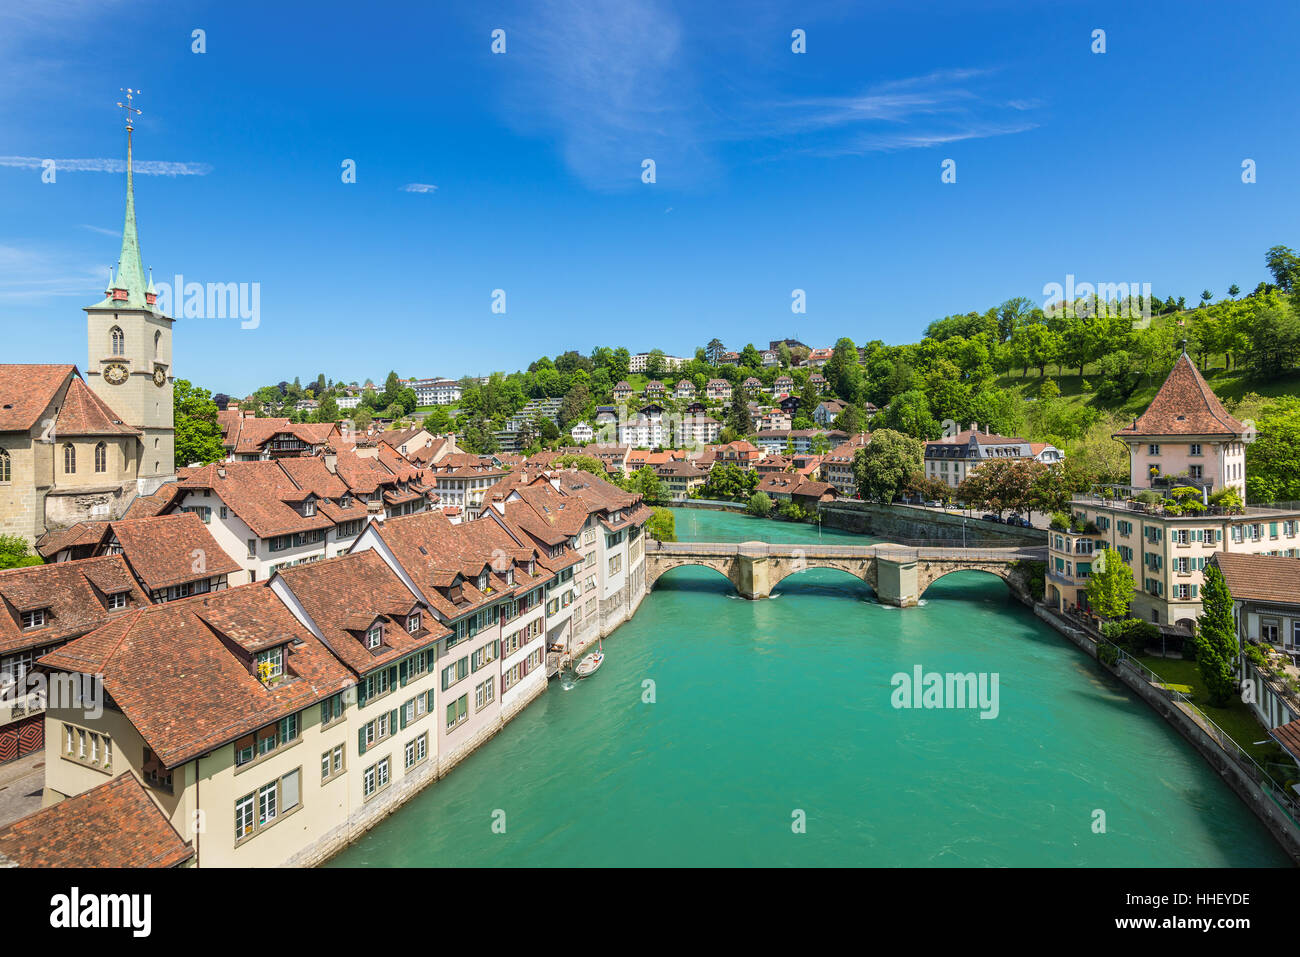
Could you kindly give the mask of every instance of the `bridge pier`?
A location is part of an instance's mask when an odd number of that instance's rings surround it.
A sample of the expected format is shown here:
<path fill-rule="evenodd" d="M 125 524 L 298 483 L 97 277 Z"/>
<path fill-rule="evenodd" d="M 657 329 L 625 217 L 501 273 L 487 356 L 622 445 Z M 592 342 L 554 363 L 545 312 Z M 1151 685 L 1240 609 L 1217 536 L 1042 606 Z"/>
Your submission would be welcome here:
<path fill-rule="evenodd" d="M 876 560 L 877 576 L 876 595 L 880 602 L 900 607 L 912 607 L 918 604 L 920 592 L 917 560 L 914 553 L 910 555 L 897 553 L 891 558 L 882 547 L 878 550 Z"/>
<path fill-rule="evenodd" d="M 737 559 L 733 576 L 733 583 L 742 597 L 749 600 L 756 600 L 770 597 L 771 587 L 770 565 L 766 556 L 748 555 L 741 553 Z"/>

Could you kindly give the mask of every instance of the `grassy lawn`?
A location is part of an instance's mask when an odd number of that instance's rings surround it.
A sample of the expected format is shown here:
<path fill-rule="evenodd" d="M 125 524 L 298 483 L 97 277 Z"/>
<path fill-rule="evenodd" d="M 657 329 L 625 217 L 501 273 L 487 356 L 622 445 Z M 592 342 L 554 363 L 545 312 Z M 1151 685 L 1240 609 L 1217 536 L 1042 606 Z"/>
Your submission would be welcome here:
<path fill-rule="evenodd" d="M 1053 375 L 1054 366 L 1048 366 L 1047 376 L 1055 381 L 1063 399 L 1078 405 L 1094 405 L 1104 408 L 1117 408 L 1127 414 L 1140 414 L 1151 402 L 1164 379 L 1162 374 L 1140 385 L 1122 406 L 1113 406 L 1098 402 L 1092 389 L 1086 392 L 1083 388 L 1084 381 L 1094 389 L 1098 382 L 1095 366 L 1085 366 L 1085 376 L 1081 377 L 1074 371 L 1066 370 L 1065 374 Z M 1222 401 L 1234 401 L 1249 393 L 1270 397 L 1300 393 L 1300 372 L 1292 372 L 1274 379 L 1263 381 L 1250 379 L 1237 370 L 1229 371 L 1219 367 L 1207 370 L 1203 374 L 1207 382 Z M 995 381 L 999 387 L 1017 392 L 1024 398 L 1036 397 L 1041 381 L 1036 370 L 1031 369 L 1028 376 L 1023 378 L 1017 373 L 1001 376 Z"/>
<path fill-rule="evenodd" d="M 1193 705 L 1227 733 L 1262 766 L 1278 776 L 1279 771 L 1268 766 L 1274 762 L 1289 762 L 1279 746 L 1269 738 L 1266 730 L 1244 703 L 1235 697 L 1226 707 L 1210 705 L 1198 667 L 1194 661 L 1143 655 L 1139 660 L 1164 680 L 1167 686 L 1190 694 Z"/>

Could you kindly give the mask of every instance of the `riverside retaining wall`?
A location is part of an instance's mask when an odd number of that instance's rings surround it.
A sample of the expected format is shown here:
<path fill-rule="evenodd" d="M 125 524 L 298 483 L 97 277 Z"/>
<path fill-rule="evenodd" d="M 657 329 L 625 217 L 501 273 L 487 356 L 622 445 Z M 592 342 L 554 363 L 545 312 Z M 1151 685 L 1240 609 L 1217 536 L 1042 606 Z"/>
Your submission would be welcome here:
<path fill-rule="evenodd" d="M 1300 865 L 1300 828 L 1198 722 L 1191 713 L 1146 680 L 1144 676 L 1122 665 L 1106 669 L 1137 694 L 1192 744 L 1201 755 L 1258 817 L 1292 861 Z M 1035 614 L 1091 657 L 1097 659 L 1097 644 L 1091 637 L 1042 605 L 1036 605 Z"/>

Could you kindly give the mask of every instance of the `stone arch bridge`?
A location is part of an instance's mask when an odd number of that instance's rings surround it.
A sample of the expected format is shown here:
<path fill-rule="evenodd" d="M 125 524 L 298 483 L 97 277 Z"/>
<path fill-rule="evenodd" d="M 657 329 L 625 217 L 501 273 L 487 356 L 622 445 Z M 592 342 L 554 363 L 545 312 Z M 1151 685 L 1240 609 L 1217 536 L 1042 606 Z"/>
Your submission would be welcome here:
<path fill-rule="evenodd" d="M 1030 562 L 1046 562 L 1046 547 L 947 548 L 943 547 L 917 548 L 891 544 L 865 545 L 773 544 L 759 542 L 733 543 L 663 543 L 647 540 L 647 588 L 651 588 L 661 575 L 676 568 L 695 565 L 715 569 L 727 577 L 740 595 L 748 599 L 766 598 L 784 578 L 810 568 L 835 568 L 868 583 L 881 602 L 904 607 L 914 606 L 933 582 L 955 571 L 973 570 L 986 571 L 1004 580 L 1017 598 L 1031 606 L 1034 601 L 1029 583 L 1032 574 Z"/>

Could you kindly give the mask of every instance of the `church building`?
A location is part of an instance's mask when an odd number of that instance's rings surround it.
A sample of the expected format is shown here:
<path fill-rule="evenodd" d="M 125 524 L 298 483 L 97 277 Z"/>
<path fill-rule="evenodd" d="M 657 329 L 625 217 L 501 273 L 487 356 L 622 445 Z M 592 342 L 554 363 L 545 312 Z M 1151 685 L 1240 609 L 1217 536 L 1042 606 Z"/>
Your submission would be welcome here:
<path fill-rule="evenodd" d="M 86 519 L 119 519 L 135 497 L 151 493 L 175 477 L 172 369 L 172 320 L 157 308 L 157 295 L 143 268 L 136 225 L 133 182 L 132 127 L 128 122 L 126 213 L 120 257 L 102 301 L 86 307 L 88 352 L 84 370 L 72 364 L 0 364 L 0 535 L 18 535 L 33 544 L 42 534 Z"/>

